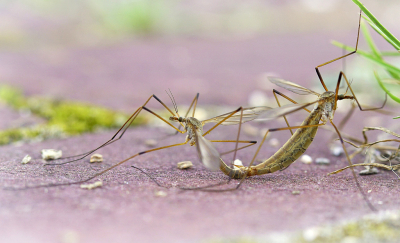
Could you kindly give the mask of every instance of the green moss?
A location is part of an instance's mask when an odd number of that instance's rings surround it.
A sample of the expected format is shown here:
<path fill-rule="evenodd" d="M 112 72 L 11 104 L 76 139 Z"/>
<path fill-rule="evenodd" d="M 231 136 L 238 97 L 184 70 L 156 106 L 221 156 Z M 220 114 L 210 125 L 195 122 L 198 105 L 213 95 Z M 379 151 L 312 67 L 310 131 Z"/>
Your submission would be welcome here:
<path fill-rule="evenodd" d="M 0 145 L 23 140 L 31 140 L 36 138 L 43 139 L 68 135 L 75 135 L 87 132 L 94 132 L 100 129 L 106 129 L 119 128 L 128 119 L 128 115 L 105 108 L 78 102 L 56 100 L 42 97 L 24 97 L 20 90 L 8 86 L 2 86 L 0 89 L 0 100 L 18 111 L 22 109 L 31 111 L 36 116 L 43 118 L 47 121 L 45 124 L 27 128 L 17 128 L 0 131 Z M 133 125 L 144 124 L 149 120 L 145 117 L 139 116 L 134 120 Z"/>

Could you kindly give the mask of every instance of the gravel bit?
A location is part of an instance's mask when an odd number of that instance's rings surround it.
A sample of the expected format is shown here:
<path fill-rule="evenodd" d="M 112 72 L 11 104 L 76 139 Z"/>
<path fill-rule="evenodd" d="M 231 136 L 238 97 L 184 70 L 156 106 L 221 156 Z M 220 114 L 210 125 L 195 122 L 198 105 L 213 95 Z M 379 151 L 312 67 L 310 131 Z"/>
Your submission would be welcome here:
<path fill-rule="evenodd" d="M 42 159 L 47 160 L 53 160 L 58 159 L 62 157 L 62 152 L 61 150 L 49 149 L 44 149 L 41 151 Z"/>
<path fill-rule="evenodd" d="M 168 194 L 164 191 L 157 191 L 153 194 L 158 197 L 166 197 L 167 195 Z"/>
<path fill-rule="evenodd" d="M 32 158 L 31 157 L 30 155 L 26 155 L 22 160 L 21 162 L 22 164 L 26 164 L 30 162 Z"/>
<path fill-rule="evenodd" d="M 102 181 L 97 181 L 91 184 L 84 184 L 80 185 L 80 188 L 85 189 L 86 189 L 90 190 L 95 188 L 100 187 L 103 185 Z"/>
<path fill-rule="evenodd" d="M 146 141 L 144 142 L 146 146 L 151 147 L 155 147 L 157 145 L 157 141 L 154 139 L 146 139 L 148 140 L 144 140 Z"/>
<path fill-rule="evenodd" d="M 331 154 L 337 157 L 341 156 L 344 153 L 343 148 L 342 146 L 338 146 L 334 145 L 335 146 L 331 146 L 330 149 Z"/>
<path fill-rule="evenodd" d="M 292 194 L 294 195 L 298 195 L 302 192 L 298 191 L 294 190 L 296 191 L 292 191 Z"/>
<path fill-rule="evenodd" d="M 303 155 L 302 155 L 300 159 L 301 161 L 302 162 L 306 164 L 308 164 L 312 163 L 313 159 L 312 160 L 311 156 L 305 154 Z"/>
<path fill-rule="evenodd" d="M 178 162 L 177 164 L 177 168 L 182 170 L 184 169 L 188 169 L 192 167 L 193 165 L 194 164 L 190 161 L 181 161 L 183 162 Z"/>
<path fill-rule="evenodd" d="M 316 161 L 316 164 L 326 165 L 330 164 L 330 160 L 327 158 L 316 158 L 315 163 Z"/>
<path fill-rule="evenodd" d="M 364 166 L 368 169 L 363 170 L 359 172 L 359 175 L 368 175 L 375 174 L 379 173 L 379 171 L 376 167 Z"/>
<path fill-rule="evenodd" d="M 103 156 L 100 154 L 93 154 L 90 159 L 90 163 L 98 162 L 102 162 L 103 160 Z"/>

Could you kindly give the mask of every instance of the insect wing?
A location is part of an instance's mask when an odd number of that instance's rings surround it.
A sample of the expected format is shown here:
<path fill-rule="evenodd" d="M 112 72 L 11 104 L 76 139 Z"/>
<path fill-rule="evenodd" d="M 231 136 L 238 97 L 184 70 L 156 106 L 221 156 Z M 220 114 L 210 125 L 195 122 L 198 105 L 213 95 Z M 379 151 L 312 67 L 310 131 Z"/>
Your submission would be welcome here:
<path fill-rule="evenodd" d="M 257 118 L 265 112 L 273 108 L 265 106 L 261 106 L 257 107 L 243 108 L 243 115 L 241 120 L 241 113 L 240 111 L 236 112 L 239 114 L 235 114 L 230 117 L 221 123 L 221 125 L 231 125 L 238 124 L 242 119 L 242 123 L 248 122 L 253 120 Z M 221 115 L 202 121 L 202 124 L 208 123 L 212 122 L 217 123 L 223 120 L 227 117 L 233 113 L 231 112 Z"/>
<path fill-rule="evenodd" d="M 269 81 L 281 87 L 298 94 L 303 95 L 313 94 L 317 96 L 319 96 L 319 94 L 313 91 L 299 85 L 295 83 L 278 78 L 274 77 L 268 77 Z"/>
<path fill-rule="evenodd" d="M 294 112 L 302 109 L 319 101 L 317 100 L 309 103 L 293 104 L 291 104 L 287 105 L 268 110 L 261 115 L 255 120 L 267 120 L 274 119 L 278 117 L 284 116 Z"/>
<path fill-rule="evenodd" d="M 196 144 L 197 151 L 200 159 L 206 168 L 212 171 L 218 171 L 220 167 L 220 155 L 218 151 L 216 149 L 211 142 L 206 139 L 196 130 L 195 132 Z"/>

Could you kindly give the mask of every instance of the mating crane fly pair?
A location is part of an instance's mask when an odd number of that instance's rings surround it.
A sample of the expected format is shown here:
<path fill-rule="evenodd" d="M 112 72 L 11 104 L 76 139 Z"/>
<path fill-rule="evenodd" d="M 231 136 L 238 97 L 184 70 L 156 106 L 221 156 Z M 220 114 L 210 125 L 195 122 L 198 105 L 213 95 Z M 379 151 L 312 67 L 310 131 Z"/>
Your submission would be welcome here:
<path fill-rule="evenodd" d="M 303 95 L 308 94 L 316 95 L 318 97 L 315 101 L 304 104 L 298 104 L 278 91 L 274 90 L 274 94 L 279 106 L 280 106 L 276 93 L 294 103 L 292 104 L 272 109 L 268 107 L 239 108 L 234 111 L 207 120 L 201 121 L 194 118 L 198 95 L 193 100 L 185 116 L 180 118 L 174 98 L 170 96 L 174 106 L 175 113 L 171 110 L 158 98 L 154 95 L 150 96 L 142 106 L 138 108 L 112 138 L 97 148 L 86 153 L 66 158 L 80 157 L 60 164 L 65 164 L 80 160 L 86 157 L 97 150 L 121 139 L 130 125 L 142 110 L 146 110 L 166 123 L 180 133 L 188 133 L 185 142 L 151 149 L 138 153 L 113 165 L 106 169 L 80 181 L 33 186 L 28 188 L 68 185 L 86 182 L 120 165 L 137 156 L 154 151 L 186 144 L 195 145 L 201 160 L 206 167 L 211 170 L 216 170 L 220 169 L 231 178 L 243 179 L 236 188 L 238 188 L 245 178 L 249 176 L 271 173 L 286 168 L 298 158 L 310 145 L 319 127 L 330 122 L 338 135 L 360 192 L 370 208 L 374 209 L 359 185 L 357 178 L 353 169 L 351 161 L 344 145 L 343 139 L 338 129 L 333 122 L 334 113 L 337 107 L 337 101 L 348 99 L 356 102 L 360 110 L 364 110 L 358 102 L 348 80 L 343 72 L 339 73 L 338 81 L 334 92 L 328 90 L 323 80 L 318 68 L 353 54 L 357 51 L 360 28 L 361 14 L 360 10 L 356 47 L 354 51 L 320 65 L 315 68 L 320 81 L 325 90 L 323 95 L 296 84 L 279 78 L 269 77 L 271 82 L 292 92 Z M 223 161 L 211 142 L 232 142 L 236 143 L 235 149 L 228 152 L 235 152 L 234 159 L 238 150 L 253 145 L 256 141 L 239 141 L 240 128 L 242 123 L 256 119 L 273 119 L 281 116 L 285 118 L 288 127 L 282 128 L 268 129 L 248 167 L 234 166 L 229 166 Z M 288 141 L 271 157 L 258 165 L 252 166 L 269 132 L 297 129 Z M 236 140 L 207 140 L 203 138 L 218 126 L 229 124 L 239 124 L 238 134 Z M 285 116 L 302 109 L 306 110 L 311 113 L 300 126 L 290 126 Z M 168 121 L 146 107 L 151 98 L 155 99 L 172 115 Z M 338 94 L 342 77 L 346 81 L 347 87 L 345 94 Z M 217 123 L 203 134 L 203 125 L 210 122 Z M 185 129 L 181 130 L 169 121 L 179 122 Z M 239 149 L 238 143 L 249 143 Z M 310 112 L 307 107 L 314 104 L 314 109 Z M 346 95 L 349 89 L 352 95 Z M 384 106 L 385 102 L 381 107 L 372 109 L 379 109 Z M 192 114 L 188 116 L 191 110 Z"/>

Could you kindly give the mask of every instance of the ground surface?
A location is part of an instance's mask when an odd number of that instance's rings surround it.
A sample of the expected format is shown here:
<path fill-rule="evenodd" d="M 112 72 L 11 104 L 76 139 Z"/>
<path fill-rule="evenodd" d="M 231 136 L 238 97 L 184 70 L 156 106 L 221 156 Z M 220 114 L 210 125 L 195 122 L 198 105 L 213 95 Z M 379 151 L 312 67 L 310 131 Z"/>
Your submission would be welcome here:
<path fill-rule="evenodd" d="M 194 147 L 186 146 L 168 149 L 140 156 L 100 177 L 105 186 L 90 191 L 82 189 L 77 185 L 16 191 L 2 190 L 0 194 L 0 233 L 6 242 L 147 242 L 199 242 L 217 239 L 235 239 L 245 236 L 260 236 L 275 233 L 293 232 L 317 225 L 333 224 L 350 219 L 358 219 L 372 212 L 366 205 L 356 187 L 350 170 L 327 178 L 326 174 L 347 164 L 343 157 L 337 158 L 330 154 L 328 146 L 331 134 L 321 129 L 306 153 L 314 158 L 325 157 L 331 159 L 331 164 L 327 166 L 297 162 L 284 171 L 247 179 L 239 191 L 219 193 L 183 191 L 177 187 L 207 185 L 226 180 L 226 176 L 219 172 L 209 172 L 200 165 Z M 123 46 L 84 50 L 66 50 L 52 53 L 34 52 L 19 54 L 8 52 L 0 53 L 1 76 L 11 84 L 21 87 L 28 94 L 46 94 L 65 99 L 76 99 L 133 113 L 153 92 L 170 104 L 164 90 L 170 88 L 179 104 L 188 105 L 196 93 L 201 92 L 199 104 L 235 107 L 246 105 L 250 92 L 261 89 L 258 79 L 265 73 L 274 73 L 308 87 L 316 65 L 340 55 L 341 51 L 329 46 L 325 35 L 304 35 L 287 37 L 260 37 L 241 41 L 176 40 L 127 43 Z M 72 155 L 92 149 L 111 137 L 112 131 L 29 144 L 1 146 L 0 151 L 0 188 L 79 180 L 147 148 L 143 141 L 148 138 L 159 139 L 159 145 L 183 142 L 182 134 L 165 140 L 160 139 L 171 132 L 166 127 L 133 127 L 121 141 L 100 151 L 106 159 L 102 164 L 90 165 L 87 160 L 66 166 L 44 167 L 39 150 L 46 148 L 62 149 L 65 155 Z M 383 172 L 376 175 L 358 178 L 362 187 L 372 204 L 380 211 L 398 209 L 400 185 L 393 173 Z M 391 120 L 385 117 L 370 118 L 373 113 L 357 113 L 343 131 L 359 136 L 364 125 L 390 126 Z M 226 127 L 211 133 L 209 139 L 235 139 L 236 127 Z M 17 112 L 2 107 L 2 128 L 11 127 L 19 116 Z M 176 170 L 176 162 L 191 160 L 196 166 L 186 171 Z M 143 168 L 166 188 L 159 187 L 145 175 L 130 167 L 131 164 Z M 265 144 L 259 158 L 268 158 L 277 148 Z M 238 157 L 245 162 L 250 160 L 255 148 L 241 151 Z M 272 135 L 283 144 L 289 133 L 284 131 Z M 301 112 L 293 115 L 292 122 L 299 123 L 308 114 Z M 29 164 L 21 165 L 20 161 L 28 153 L 35 159 Z M 229 150 L 232 145 L 222 145 L 217 147 L 221 151 Z M 252 140 L 260 140 L 259 136 L 242 135 Z M 354 34 L 341 36 L 352 42 Z M 258 128 L 274 126 L 266 124 L 254 124 Z M 338 122 L 343 114 L 337 111 Z M 326 69 L 336 71 L 333 65 Z"/>

